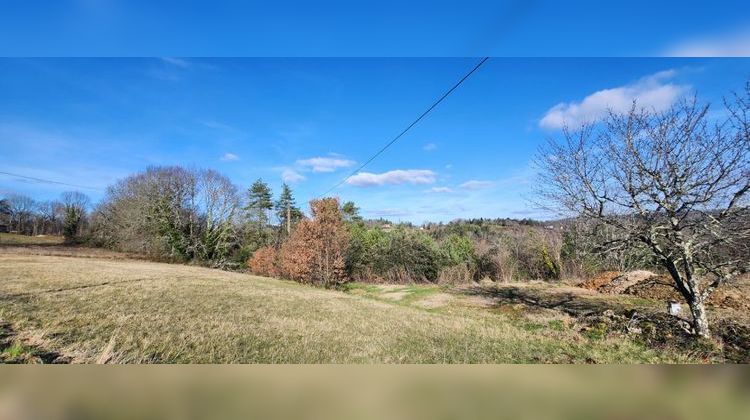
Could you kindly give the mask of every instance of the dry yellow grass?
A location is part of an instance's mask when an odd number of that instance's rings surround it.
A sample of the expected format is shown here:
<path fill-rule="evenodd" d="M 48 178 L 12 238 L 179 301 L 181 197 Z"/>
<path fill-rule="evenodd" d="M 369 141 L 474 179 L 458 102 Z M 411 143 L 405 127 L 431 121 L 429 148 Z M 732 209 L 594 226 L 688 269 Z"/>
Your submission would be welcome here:
<path fill-rule="evenodd" d="M 368 295 L 367 286 L 354 286 L 349 293 L 312 288 L 290 282 L 198 267 L 128 260 L 32 255 L 0 251 L 0 321 L 9 323 L 20 338 L 35 336 L 33 345 L 83 363 L 381 363 L 652 362 L 691 361 L 687 356 L 661 354 L 620 337 L 593 341 L 549 318 L 537 316 L 533 328 L 525 321 L 441 295 L 438 288 L 407 287 L 397 290 L 405 295 L 397 300 L 381 299 Z"/>

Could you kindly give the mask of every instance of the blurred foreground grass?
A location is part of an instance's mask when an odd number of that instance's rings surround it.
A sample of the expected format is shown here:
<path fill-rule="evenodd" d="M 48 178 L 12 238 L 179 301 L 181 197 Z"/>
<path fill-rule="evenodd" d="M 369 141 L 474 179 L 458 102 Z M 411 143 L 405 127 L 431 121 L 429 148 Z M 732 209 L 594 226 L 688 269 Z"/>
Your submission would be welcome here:
<path fill-rule="evenodd" d="M 501 418 L 524 419 L 733 419 L 750 418 L 750 375 L 747 367 L 549 366 L 259 366 L 207 366 L 13 367 L 0 368 L 3 380 L 0 384 L 0 419 L 74 419 L 97 418 L 130 419 L 302 418 L 307 419 L 496 419 Z"/>

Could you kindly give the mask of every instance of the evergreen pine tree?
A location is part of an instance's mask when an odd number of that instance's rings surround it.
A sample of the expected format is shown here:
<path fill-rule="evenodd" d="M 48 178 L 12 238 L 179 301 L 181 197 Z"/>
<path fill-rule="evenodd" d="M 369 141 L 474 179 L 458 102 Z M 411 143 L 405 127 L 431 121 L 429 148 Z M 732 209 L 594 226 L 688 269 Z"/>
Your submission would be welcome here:
<path fill-rule="evenodd" d="M 302 219 L 303 215 L 301 210 L 297 206 L 290 187 L 286 183 L 282 183 L 282 190 L 278 199 L 275 204 L 275 209 L 277 217 L 279 221 L 279 227 L 282 232 L 286 232 L 289 227 L 294 225 Z"/>
<path fill-rule="evenodd" d="M 247 216 L 253 228 L 252 230 L 254 237 L 251 242 L 255 242 L 256 248 L 265 245 L 267 241 L 266 228 L 270 221 L 270 213 L 273 208 L 272 193 L 270 187 L 261 179 L 257 179 L 248 190 L 248 202 L 245 208 Z"/>
<path fill-rule="evenodd" d="M 359 222 L 363 220 L 359 213 L 359 207 L 357 207 L 353 201 L 348 201 L 343 204 L 341 211 L 345 221 L 352 222 Z"/>

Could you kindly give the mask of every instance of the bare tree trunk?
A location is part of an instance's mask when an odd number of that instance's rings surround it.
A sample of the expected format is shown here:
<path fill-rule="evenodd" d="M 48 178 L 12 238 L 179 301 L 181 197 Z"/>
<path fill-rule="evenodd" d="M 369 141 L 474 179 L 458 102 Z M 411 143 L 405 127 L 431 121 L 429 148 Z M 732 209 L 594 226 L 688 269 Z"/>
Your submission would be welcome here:
<path fill-rule="evenodd" d="M 702 298 L 697 297 L 690 301 L 689 305 L 693 319 L 693 327 L 696 335 L 706 338 L 710 338 L 710 332 L 706 309 L 705 308 L 705 304 Z"/>

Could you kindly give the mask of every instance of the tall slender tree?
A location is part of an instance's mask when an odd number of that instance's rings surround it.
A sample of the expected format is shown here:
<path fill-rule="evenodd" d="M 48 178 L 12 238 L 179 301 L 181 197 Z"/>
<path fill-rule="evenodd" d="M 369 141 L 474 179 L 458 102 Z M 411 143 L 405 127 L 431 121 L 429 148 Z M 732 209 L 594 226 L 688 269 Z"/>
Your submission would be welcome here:
<path fill-rule="evenodd" d="M 255 243 L 257 247 L 266 245 L 267 239 L 266 229 L 270 222 L 270 213 L 273 208 L 272 193 L 270 187 L 261 179 L 257 179 L 248 190 L 248 202 L 245 210 L 250 223 L 252 236 L 251 241 Z"/>
<path fill-rule="evenodd" d="M 275 204 L 275 209 L 276 215 L 279 221 L 281 236 L 287 235 L 288 236 L 292 227 L 301 220 L 303 216 L 302 212 L 296 204 L 291 188 L 286 183 L 282 183 L 282 190 L 278 199 Z"/>

